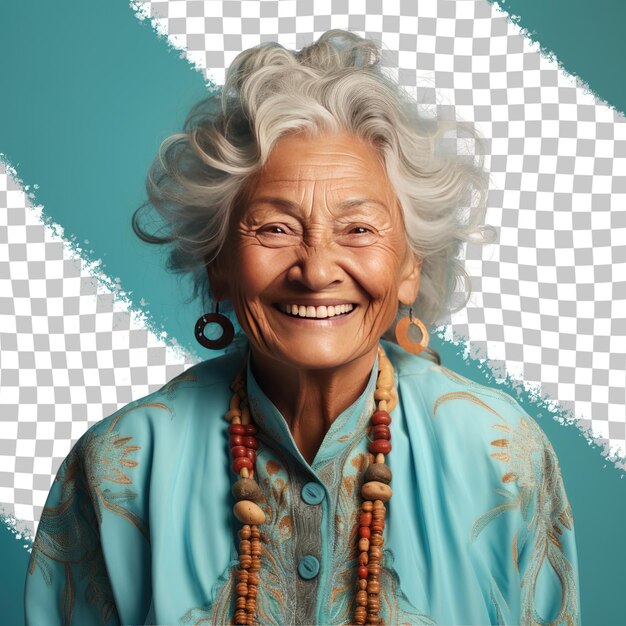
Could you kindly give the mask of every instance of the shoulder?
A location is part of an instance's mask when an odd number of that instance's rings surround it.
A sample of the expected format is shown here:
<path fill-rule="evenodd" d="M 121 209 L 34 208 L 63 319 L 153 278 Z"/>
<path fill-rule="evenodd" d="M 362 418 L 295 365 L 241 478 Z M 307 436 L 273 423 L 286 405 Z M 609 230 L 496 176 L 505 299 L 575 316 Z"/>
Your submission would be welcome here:
<path fill-rule="evenodd" d="M 385 349 L 395 368 L 400 394 L 413 397 L 420 402 L 427 411 L 431 419 L 436 421 L 455 416 L 470 416 L 470 421 L 475 423 L 481 418 L 499 421 L 503 423 L 516 424 L 527 414 L 514 397 L 500 389 L 476 382 L 442 365 L 438 365 L 426 358 L 409 354 L 395 344 L 385 343 Z"/>
<path fill-rule="evenodd" d="M 424 358 L 408 354 L 398 346 L 385 343 L 385 349 L 396 370 L 399 397 L 409 432 L 411 432 L 411 422 L 421 421 L 420 433 L 428 432 L 436 441 L 436 445 L 445 459 L 459 467 L 479 463 L 493 477 L 506 482 L 517 480 L 534 485 L 541 481 L 546 465 L 558 468 L 558 461 L 549 440 L 539 425 L 512 395 L 500 389 L 476 382 L 458 373 Z"/>

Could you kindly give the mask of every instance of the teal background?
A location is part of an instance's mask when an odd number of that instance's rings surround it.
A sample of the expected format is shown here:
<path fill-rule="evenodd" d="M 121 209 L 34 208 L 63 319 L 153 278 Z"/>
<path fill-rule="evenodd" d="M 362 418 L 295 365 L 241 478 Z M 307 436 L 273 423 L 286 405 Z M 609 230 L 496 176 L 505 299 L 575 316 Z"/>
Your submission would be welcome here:
<path fill-rule="evenodd" d="M 138 241 L 129 228 L 131 213 L 144 200 L 142 180 L 160 141 L 180 128 L 187 110 L 207 90 L 201 75 L 154 34 L 148 22 L 140 22 L 126 2 L 97 3 L 87 0 L 67 0 L 63 3 L 23 1 L 0 4 L 0 66 L 3 75 L 0 96 L 0 149 L 26 185 L 39 184 L 36 199 L 51 220 L 63 226 L 66 237 L 74 237 L 92 259 L 103 259 L 102 271 L 119 279 L 137 308 L 142 297 L 154 329 L 163 329 L 187 349 L 196 352 L 191 328 L 201 311 L 198 302 L 181 306 L 190 293 L 190 282 L 165 273 L 162 253 Z M 556 449 L 575 516 L 581 575 L 583 621 L 587 624 L 615 623 L 623 616 L 623 565 L 626 555 L 626 504 L 624 475 L 604 460 L 595 446 L 589 446 L 577 429 L 560 425 L 545 408 L 521 396 L 523 407 L 540 423 Z M 626 2 L 603 0 L 593 4 L 576 0 L 516 0 L 500 4 L 519 16 L 519 23 L 548 50 L 553 50 L 567 70 L 580 76 L 600 96 L 622 111 L 626 110 L 626 82 L 622 79 L 626 45 L 620 31 L 626 19 Z M 23 624 L 22 592 L 28 554 L 5 526 L 0 524 L 0 624 Z M 463 359 L 463 348 L 433 339 L 447 366 L 471 378 L 496 385 L 477 361 Z"/>

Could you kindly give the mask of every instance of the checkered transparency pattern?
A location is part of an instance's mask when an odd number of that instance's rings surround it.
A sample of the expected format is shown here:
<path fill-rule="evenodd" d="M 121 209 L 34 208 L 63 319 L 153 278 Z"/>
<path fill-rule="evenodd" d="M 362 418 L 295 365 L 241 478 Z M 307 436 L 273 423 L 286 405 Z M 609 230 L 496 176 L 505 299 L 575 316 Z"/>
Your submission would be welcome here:
<path fill-rule="evenodd" d="M 623 117 L 597 100 L 544 56 L 487 1 L 384 0 L 360 0 L 315 1 L 295 2 L 290 0 L 178 1 L 135 4 L 139 17 L 147 17 L 213 81 L 221 84 L 225 68 L 241 50 L 269 39 L 298 49 L 331 28 L 345 28 L 383 41 L 388 69 L 418 100 L 421 111 L 472 120 L 485 138 L 491 177 L 488 220 L 499 231 L 498 244 L 483 248 L 469 246 L 465 252 L 466 266 L 473 278 L 473 296 L 467 308 L 442 321 L 447 338 L 468 337 L 468 352 L 480 354 L 531 386 L 536 385 L 618 452 L 624 451 L 626 416 L 626 125 Z M 0 501 L 6 513 L 19 518 L 26 529 L 34 530 L 55 472 L 72 445 L 88 426 L 125 404 L 157 388 L 191 364 L 191 360 L 145 329 L 144 320 L 130 309 L 119 288 L 81 258 L 81 252 L 48 227 L 14 179 L 0 169 Z"/>
<path fill-rule="evenodd" d="M 53 478 L 71 447 L 87 428 L 129 402 L 152 392 L 193 363 L 190 359 L 149 331 L 142 316 L 132 312 L 117 283 L 97 275 L 97 268 L 82 259 L 78 250 L 42 221 L 41 208 L 31 206 L 28 196 L 5 166 L 0 165 L 0 505 L 5 515 L 19 519 L 20 531 L 34 531 Z"/>
<path fill-rule="evenodd" d="M 466 337 L 468 353 L 483 355 L 501 375 L 507 374 L 551 400 L 599 438 L 613 458 L 624 454 L 626 435 L 626 126 L 624 117 L 607 106 L 547 57 L 494 5 L 484 0 L 414 0 L 182 1 L 134 3 L 139 16 L 148 19 L 214 83 L 223 84 L 225 69 L 240 51 L 265 41 L 276 41 L 291 49 L 305 46 L 330 28 L 347 29 L 383 42 L 385 66 L 415 98 L 424 115 L 458 116 L 473 123 L 486 139 L 487 167 L 491 174 L 487 222 L 498 228 L 498 244 L 481 248 L 469 245 L 464 253 L 474 292 L 467 308 L 443 320 L 441 332 L 450 340 Z"/>

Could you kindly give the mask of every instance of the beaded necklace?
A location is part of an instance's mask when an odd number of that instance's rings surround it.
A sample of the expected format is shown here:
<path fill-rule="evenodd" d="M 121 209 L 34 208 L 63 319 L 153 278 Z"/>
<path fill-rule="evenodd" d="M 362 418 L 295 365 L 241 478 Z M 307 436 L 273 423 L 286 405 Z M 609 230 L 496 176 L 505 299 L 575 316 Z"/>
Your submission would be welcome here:
<path fill-rule="evenodd" d="M 397 403 L 393 366 L 380 345 L 378 349 L 379 367 L 376 388 L 374 395 L 377 407 L 370 419 L 372 437 L 369 444 L 370 462 L 364 474 L 361 491 L 362 501 L 358 518 L 358 563 L 356 577 L 356 599 L 354 613 L 354 624 L 383 625 L 380 615 L 380 580 L 386 508 L 385 504 L 391 497 L 391 471 L 385 463 L 385 457 L 391 450 L 390 413 Z M 257 429 L 252 420 L 247 399 L 244 371 L 237 375 L 231 386 L 233 392 L 226 418 L 230 423 L 228 430 L 232 461 L 231 470 L 240 477 L 231 489 L 235 500 L 234 515 L 243 524 L 239 532 L 239 566 L 236 573 L 236 594 L 234 624 L 252 626 L 255 622 L 261 553 L 260 526 L 265 520 L 265 513 L 257 503 L 262 497 L 260 488 L 254 477 L 256 456 L 259 445 L 256 435 Z"/>

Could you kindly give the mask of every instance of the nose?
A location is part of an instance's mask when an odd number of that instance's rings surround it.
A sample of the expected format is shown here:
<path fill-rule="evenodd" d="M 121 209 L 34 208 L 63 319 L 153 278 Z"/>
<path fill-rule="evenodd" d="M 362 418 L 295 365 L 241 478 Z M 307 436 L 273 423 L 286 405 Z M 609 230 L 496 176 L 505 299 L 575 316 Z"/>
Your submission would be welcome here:
<path fill-rule="evenodd" d="M 332 245 L 305 245 L 298 259 L 288 271 L 287 277 L 290 282 L 299 283 L 311 291 L 321 291 L 340 284 L 344 278 L 344 272 L 339 264 L 337 255 Z"/>

